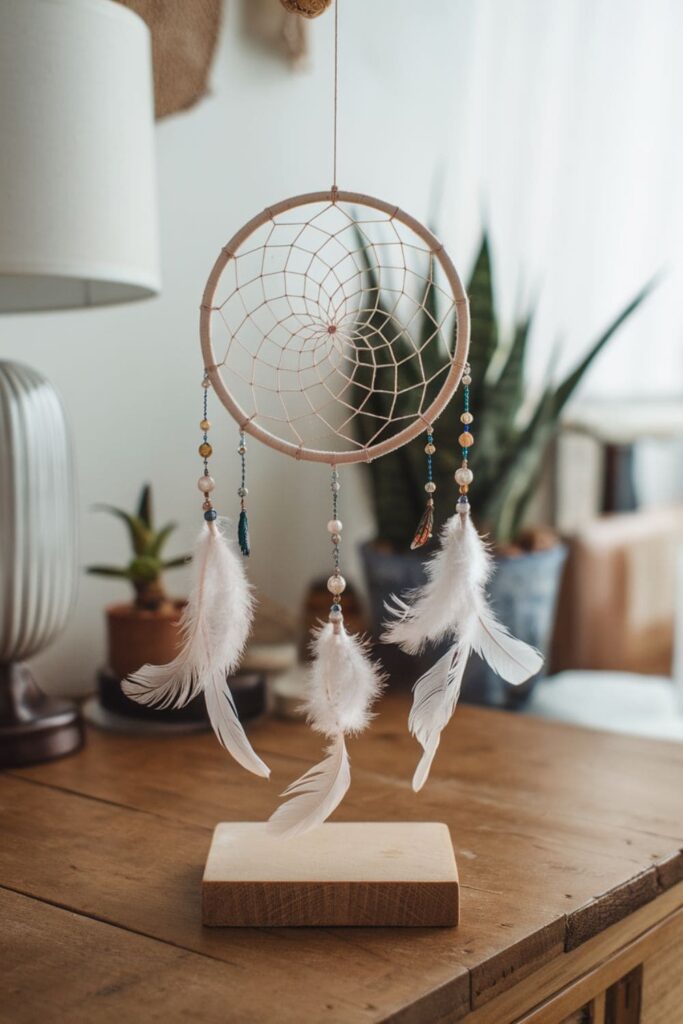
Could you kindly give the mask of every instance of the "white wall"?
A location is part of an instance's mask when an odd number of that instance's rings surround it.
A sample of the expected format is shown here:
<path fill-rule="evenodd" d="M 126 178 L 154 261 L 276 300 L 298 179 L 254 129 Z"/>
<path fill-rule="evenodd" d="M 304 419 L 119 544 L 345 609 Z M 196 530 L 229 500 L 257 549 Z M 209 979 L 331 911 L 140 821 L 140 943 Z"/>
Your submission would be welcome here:
<path fill-rule="evenodd" d="M 681 123 L 683 82 L 676 51 L 683 28 L 683 8 L 673 0 L 477 0 L 434 0 L 428 5 L 406 0 L 341 0 L 340 185 L 383 196 L 423 219 L 432 215 L 433 182 L 442 178 L 440 230 L 456 264 L 468 272 L 484 217 L 492 223 L 502 307 L 508 323 L 521 296 L 540 295 L 531 383 L 538 382 L 557 338 L 564 339 L 559 359 L 566 366 L 651 271 L 667 263 L 671 274 L 657 296 L 595 368 L 588 394 L 680 393 L 682 380 L 680 261 L 683 240 Z M 232 0 L 216 62 L 211 96 L 197 107 L 157 126 L 164 293 L 148 303 L 103 310 L 7 317 L 0 322 L 0 356 L 32 363 L 52 380 L 65 399 L 75 438 L 80 480 L 81 562 L 125 560 L 128 551 L 120 525 L 90 509 L 99 500 L 131 506 L 144 479 L 153 482 L 158 513 L 181 524 L 170 554 L 189 547 L 200 522 L 197 447 L 201 397 L 197 313 L 204 280 L 222 244 L 249 216 L 280 197 L 330 185 L 331 17 L 312 22 L 312 70 L 301 75 L 246 45 L 239 32 L 239 4 Z M 250 515 L 254 552 L 248 567 L 256 586 L 283 604 L 297 605 L 311 576 L 328 572 L 327 530 L 328 471 L 298 464 L 252 443 L 249 454 Z M 52 690 L 77 692 L 89 689 L 103 654 L 103 605 L 126 597 L 124 586 L 85 577 L 68 631 L 35 662 L 42 682 Z M 361 472 L 343 473 L 346 575 L 360 577 L 354 547 L 374 529 Z M 235 427 L 215 404 L 211 412 L 219 508 L 233 513 L 238 476 Z M 187 581 L 179 571 L 168 580 L 179 593 Z"/>

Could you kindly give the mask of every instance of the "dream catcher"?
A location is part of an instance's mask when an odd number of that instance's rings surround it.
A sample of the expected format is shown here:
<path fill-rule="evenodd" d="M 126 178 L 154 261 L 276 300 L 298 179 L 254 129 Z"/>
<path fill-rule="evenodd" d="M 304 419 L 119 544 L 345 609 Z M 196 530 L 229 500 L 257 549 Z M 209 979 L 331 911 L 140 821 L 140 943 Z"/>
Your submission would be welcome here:
<path fill-rule="evenodd" d="M 331 518 L 320 526 L 330 538 L 329 616 L 315 634 L 306 708 L 310 725 L 326 739 L 325 758 L 290 785 L 269 826 L 282 835 L 299 835 L 323 821 L 339 805 L 351 782 L 345 737 L 365 729 L 383 680 L 362 639 L 346 631 L 344 613 L 342 470 L 345 465 L 375 460 L 424 434 L 427 460 L 425 511 L 411 545 L 418 548 L 431 537 L 436 489 L 431 472 L 435 422 L 455 392 L 466 365 L 469 336 L 468 304 L 459 276 L 440 242 L 428 229 L 394 205 L 368 196 L 341 190 L 336 186 L 337 8 L 335 4 L 334 184 L 330 190 L 285 199 L 261 212 L 241 228 L 222 249 L 209 276 L 201 306 L 201 344 L 205 370 L 199 453 L 204 468 L 198 482 L 205 522 L 194 559 L 195 584 L 184 618 L 185 646 L 169 666 L 145 666 L 123 685 L 128 696 L 161 707 L 180 706 L 202 691 L 217 738 L 244 768 L 267 777 L 268 769 L 252 749 L 239 722 L 227 681 L 239 661 L 252 621 L 252 598 L 242 562 L 250 553 L 246 476 L 247 440 L 255 439 L 294 459 L 328 464 Z M 465 405 L 459 442 L 464 460 L 455 477 L 461 492 L 456 512 L 444 529 L 441 551 L 430 561 L 425 589 L 394 600 L 386 638 L 413 652 L 448 635 L 455 646 L 417 683 L 410 727 L 425 751 L 414 785 L 417 789 L 425 779 L 442 731 L 454 708 L 469 651 L 479 652 L 506 678 L 519 682 L 538 668 L 538 655 L 507 634 L 487 608 L 484 593 L 490 560 L 470 520 L 467 495 L 472 476 L 468 461 L 473 416 L 468 407 L 469 376 L 465 374 Z M 214 508 L 208 394 L 211 389 L 236 421 L 241 475 L 235 544 Z"/>

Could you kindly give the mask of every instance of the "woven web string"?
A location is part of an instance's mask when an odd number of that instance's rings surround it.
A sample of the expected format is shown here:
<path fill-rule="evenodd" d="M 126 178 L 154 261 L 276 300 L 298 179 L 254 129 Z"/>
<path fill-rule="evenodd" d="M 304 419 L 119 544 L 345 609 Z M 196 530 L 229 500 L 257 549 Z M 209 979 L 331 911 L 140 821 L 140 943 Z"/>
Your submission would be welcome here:
<path fill-rule="evenodd" d="M 211 306 L 211 334 L 218 367 L 226 386 L 245 413 L 244 427 L 253 421 L 276 437 L 302 448 L 345 452 L 369 448 L 388 439 L 419 418 L 430 427 L 424 415 L 438 393 L 452 364 L 456 329 L 455 298 L 439 262 L 413 229 L 392 215 L 337 201 L 294 207 L 272 217 L 255 230 L 229 258 L 216 287 Z"/>

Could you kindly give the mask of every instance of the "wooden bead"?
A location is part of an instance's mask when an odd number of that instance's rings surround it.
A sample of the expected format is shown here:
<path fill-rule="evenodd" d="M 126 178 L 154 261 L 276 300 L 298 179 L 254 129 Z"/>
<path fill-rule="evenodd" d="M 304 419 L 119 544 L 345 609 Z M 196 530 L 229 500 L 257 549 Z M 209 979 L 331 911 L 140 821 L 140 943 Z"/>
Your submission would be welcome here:
<path fill-rule="evenodd" d="M 346 587 L 346 581 L 343 576 L 336 574 L 328 578 L 327 585 L 328 591 L 335 595 L 339 595 L 343 593 Z"/>
<path fill-rule="evenodd" d="M 459 489 L 460 493 L 460 494 L 464 495 L 468 493 L 469 489 L 469 485 L 460 485 Z"/>
<path fill-rule="evenodd" d="M 209 430 L 211 426 L 210 422 L 206 419 L 202 419 L 199 425 L 201 430 L 205 432 Z"/>
<path fill-rule="evenodd" d="M 436 448 L 433 443 L 429 443 L 425 445 L 424 451 L 428 455 L 432 455 L 436 453 Z"/>
<path fill-rule="evenodd" d="M 465 448 L 470 447 L 474 442 L 474 437 L 470 432 L 466 431 L 459 436 L 458 440 L 460 445 Z"/>
<path fill-rule="evenodd" d="M 198 451 L 202 458 L 207 458 L 211 456 L 212 452 L 212 446 L 208 442 L 204 442 L 199 446 Z"/>

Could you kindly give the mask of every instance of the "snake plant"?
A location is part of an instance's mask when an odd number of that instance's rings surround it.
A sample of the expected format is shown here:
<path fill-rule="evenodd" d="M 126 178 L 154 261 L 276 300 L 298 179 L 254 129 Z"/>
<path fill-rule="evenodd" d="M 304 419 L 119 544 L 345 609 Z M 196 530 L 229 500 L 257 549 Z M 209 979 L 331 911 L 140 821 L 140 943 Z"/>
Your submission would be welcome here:
<path fill-rule="evenodd" d="M 498 544 L 514 542 L 537 487 L 550 444 L 557 434 L 561 413 L 596 357 L 652 290 L 656 279 L 648 281 L 590 346 L 582 359 L 561 383 L 548 384 L 529 412 L 525 410 L 525 363 L 534 314 L 530 313 L 517 322 L 509 340 L 501 338 L 493 288 L 489 238 L 484 234 L 468 285 L 472 328 L 469 360 L 472 368 L 470 401 L 475 420 L 473 427 L 476 442 L 471 452 L 470 465 L 474 473 L 473 514 Z M 379 539 L 399 548 L 407 546 L 424 507 L 425 458 L 423 437 L 369 465 Z M 455 490 L 453 475 L 461 459 L 456 439 L 460 431 L 460 402 L 457 394 L 435 424 L 436 453 L 433 460 L 434 481 L 437 485 L 435 532 L 452 510 Z M 411 416 L 418 391 L 409 389 L 415 360 L 408 358 L 398 367 L 398 378 L 374 392 L 359 376 L 356 385 L 369 417 L 357 416 L 359 435 L 366 442 L 372 432 L 372 415 L 383 416 L 392 391 L 409 388 L 397 398 L 402 405 L 397 414 Z M 359 238 L 368 292 L 373 293 L 364 327 L 369 346 L 391 323 L 398 351 L 403 343 L 407 355 L 416 349 L 391 320 L 368 249 Z M 433 334 L 436 317 L 434 288 L 427 273 L 419 333 L 423 343 Z M 432 342 L 422 351 L 427 380 L 443 365 L 443 346 Z"/>

